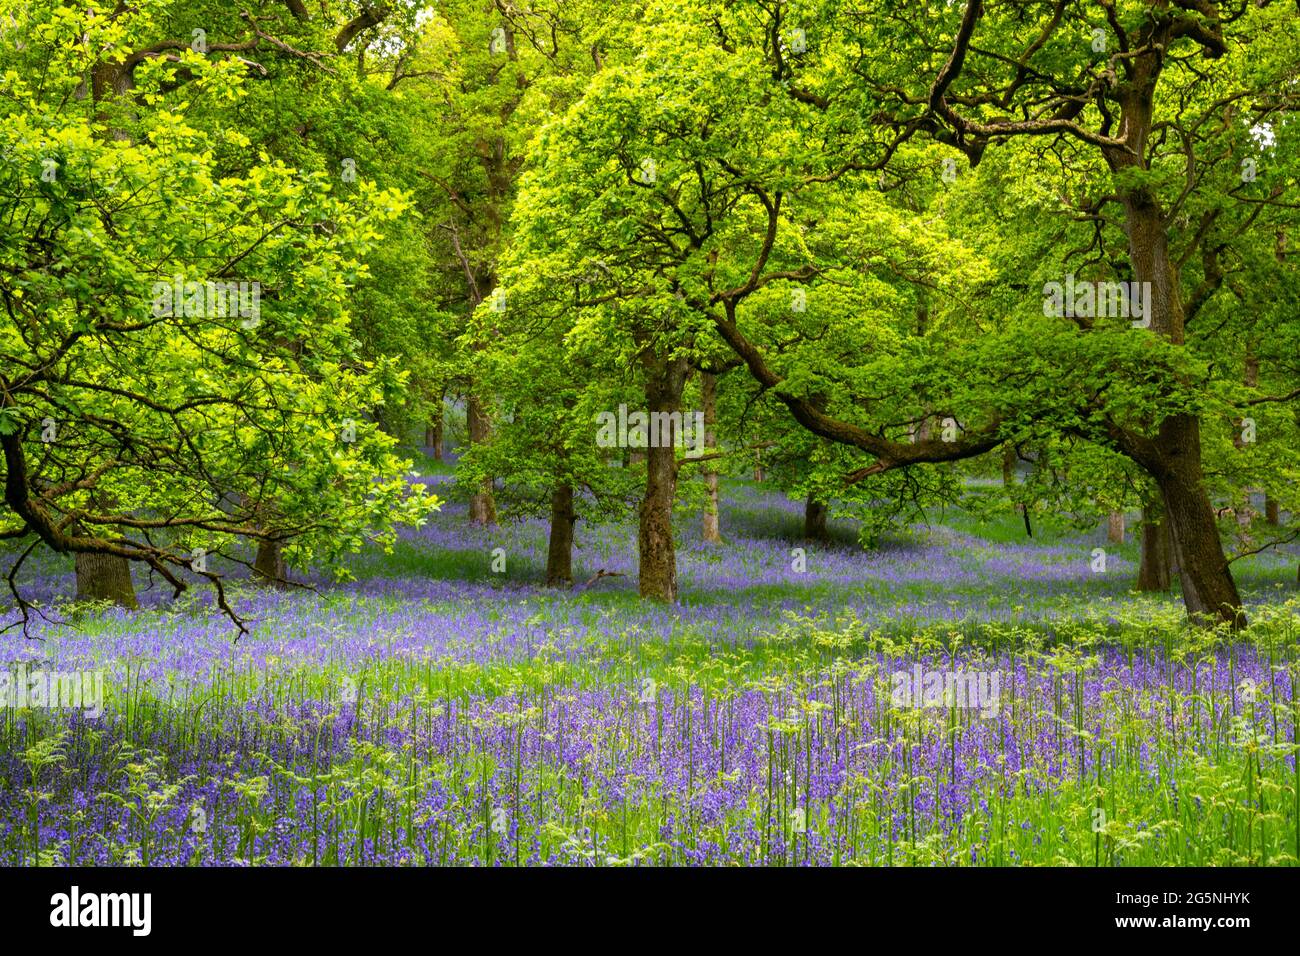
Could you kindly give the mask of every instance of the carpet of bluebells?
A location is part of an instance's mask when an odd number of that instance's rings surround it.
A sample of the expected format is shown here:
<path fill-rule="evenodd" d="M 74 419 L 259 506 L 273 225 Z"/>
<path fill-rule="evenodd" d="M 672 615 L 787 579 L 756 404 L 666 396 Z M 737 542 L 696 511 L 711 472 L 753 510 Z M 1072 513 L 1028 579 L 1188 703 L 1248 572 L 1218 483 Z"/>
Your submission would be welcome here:
<path fill-rule="evenodd" d="M 798 541 L 801 504 L 741 482 L 727 488 L 721 546 L 700 541 L 697 513 L 680 514 L 680 607 L 647 606 L 636 598 L 633 525 L 579 526 L 573 591 L 543 589 L 547 529 L 540 520 L 471 529 L 462 506 L 448 505 L 424 527 L 406 532 L 394 552 L 359 555 L 354 580 L 280 592 L 234 583 L 234 603 L 251 627 L 241 639 L 201 593 L 173 602 L 140 575 L 141 612 L 66 607 L 72 569 L 52 561 L 25 578 L 26 593 L 63 622 L 39 621 L 28 639 L 12 629 L 0 639 L 9 665 L 104 672 L 105 712 L 8 707 L 0 711 L 0 864 L 241 865 L 1294 865 L 1300 855 L 1300 777 L 1296 760 L 1299 627 L 1293 552 L 1256 556 L 1236 566 L 1253 624 L 1242 636 L 1188 628 L 1177 595 L 1136 595 L 1133 545 L 1113 548 L 1104 574 L 1091 561 L 1099 533 L 987 538 L 972 521 L 920 526 L 864 551 L 845 522 L 826 545 Z M 942 701 L 899 703 L 893 674 L 925 671 L 997 674 L 999 697 L 991 712 Z M 505 552 L 505 572 L 491 570 L 494 548 Z"/>

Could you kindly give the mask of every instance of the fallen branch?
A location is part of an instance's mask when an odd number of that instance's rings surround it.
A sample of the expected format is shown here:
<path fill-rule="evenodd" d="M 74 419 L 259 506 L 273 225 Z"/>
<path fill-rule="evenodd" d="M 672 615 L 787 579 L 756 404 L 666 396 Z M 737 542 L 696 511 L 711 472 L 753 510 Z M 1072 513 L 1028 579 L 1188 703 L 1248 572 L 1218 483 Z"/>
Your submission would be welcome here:
<path fill-rule="evenodd" d="M 584 589 L 590 586 L 600 579 L 606 577 L 622 577 L 626 575 L 622 572 L 614 572 L 608 571 L 602 568 L 580 588 Z"/>

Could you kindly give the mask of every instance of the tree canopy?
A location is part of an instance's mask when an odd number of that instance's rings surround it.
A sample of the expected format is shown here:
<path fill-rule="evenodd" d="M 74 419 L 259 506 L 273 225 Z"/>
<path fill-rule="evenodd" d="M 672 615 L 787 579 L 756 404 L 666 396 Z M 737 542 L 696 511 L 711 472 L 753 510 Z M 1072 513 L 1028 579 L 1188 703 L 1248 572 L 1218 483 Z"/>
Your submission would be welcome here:
<path fill-rule="evenodd" d="M 879 0 L 661 0 L 632 4 L 553 0 L 223 5 L 194 2 L 61 4 L 3 4 L 0 31 L 4 118 L 0 248 L 0 428 L 5 486 L 0 535 L 33 548 L 143 562 L 180 591 L 195 572 L 221 591 L 223 578 L 195 554 L 246 560 L 242 541 L 283 547 L 290 564 L 328 563 L 429 514 L 438 500 L 407 479 L 420 433 L 439 434 L 448 406 L 467 419 L 459 488 L 480 524 L 548 510 L 557 529 L 548 583 L 566 585 L 574 522 L 636 506 L 643 597 L 675 601 L 674 507 L 722 474 L 765 465 L 790 495 L 857 515 L 867 544 L 888 524 L 961 499 L 971 480 L 1003 477 L 1001 508 L 1060 508 L 1082 519 L 1140 506 L 1152 543 L 1164 536 L 1189 614 L 1244 625 L 1232 558 L 1295 538 L 1300 280 L 1296 270 L 1300 18 L 1292 3 L 1197 0 L 978 0 L 928 5 Z M 621 409 L 647 416 L 648 435 L 613 448 L 598 440 L 598 420 Z M 684 441 L 697 410 L 710 421 L 708 444 Z"/>

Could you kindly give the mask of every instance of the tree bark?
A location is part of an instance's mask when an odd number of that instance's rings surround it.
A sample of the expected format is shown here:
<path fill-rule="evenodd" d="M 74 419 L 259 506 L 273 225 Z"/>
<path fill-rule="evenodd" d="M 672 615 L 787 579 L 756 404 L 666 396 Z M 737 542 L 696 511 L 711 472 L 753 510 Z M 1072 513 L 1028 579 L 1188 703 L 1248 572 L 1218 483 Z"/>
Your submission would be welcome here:
<path fill-rule="evenodd" d="M 1141 529 L 1140 562 L 1136 587 L 1142 592 L 1164 592 L 1170 590 L 1172 582 L 1171 573 L 1171 544 L 1168 525 L 1161 519 L 1152 517 L 1144 507 Z"/>
<path fill-rule="evenodd" d="M 1250 539 L 1249 528 L 1257 513 L 1252 508 L 1252 489 L 1248 486 L 1239 490 L 1238 496 L 1232 505 L 1240 532 L 1241 543 L 1248 548 Z M 1247 388 L 1254 389 L 1258 387 L 1260 365 L 1254 341 L 1247 341 L 1243 375 L 1243 385 Z M 1245 450 L 1247 443 L 1244 438 L 1244 418 L 1239 417 L 1234 420 L 1233 446 L 1239 451 Z"/>
<path fill-rule="evenodd" d="M 1237 628 L 1246 626 L 1240 597 L 1224 552 L 1214 513 L 1202 476 L 1202 447 L 1197 416 L 1179 412 L 1159 422 L 1154 440 L 1128 434 L 1121 441 L 1132 458 L 1150 474 L 1161 491 L 1187 612 L 1194 621 L 1218 620 Z M 1121 191 L 1130 261 L 1136 281 L 1148 284 L 1150 293 L 1147 304 L 1150 331 L 1177 345 L 1184 345 L 1186 312 L 1181 296 L 1179 270 L 1168 248 L 1168 223 L 1155 195 L 1145 185 Z M 1145 57 L 1135 69 L 1135 78 L 1122 97 L 1129 141 L 1137 146 L 1136 155 L 1109 153 L 1114 171 L 1141 164 L 1153 118 L 1152 93 L 1159 67 Z"/>
<path fill-rule="evenodd" d="M 1241 599 L 1224 554 L 1214 511 L 1202 481 L 1200 453 L 1199 424 L 1194 416 L 1174 415 L 1161 425 L 1161 445 L 1182 452 L 1167 455 L 1171 465 L 1155 477 L 1163 497 L 1186 608 L 1192 619 L 1223 621 L 1237 628 L 1245 625 Z"/>
<path fill-rule="evenodd" d="M 1237 628 L 1246 626 L 1240 598 L 1222 547 L 1214 513 L 1202 476 L 1202 448 L 1197 417 L 1180 411 L 1156 423 L 1155 438 L 1112 424 L 1110 433 L 1119 439 L 1122 450 L 1153 477 L 1162 494 L 1187 612 L 1192 619 L 1215 619 Z M 1133 279 L 1149 290 L 1144 318 L 1150 333 L 1161 336 L 1176 347 L 1184 345 L 1187 309 L 1182 299 L 1180 265 L 1170 253 L 1168 216 L 1153 188 L 1141 179 L 1118 189 Z M 1124 146 L 1102 146 L 1102 152 L 1113 174 L 1144 173 L 1148 170 L 1148 141 L 1155 125 L 1155 90 L 1165 59 L 1163 43 L 1168 25 L 1153 25 L 1160 38 L 1131 59 L 1125 81 L 1115 89 Z"/>
<path fill-rule="evenodd" d="M 828 541 L 828 529 L 827 525 L 828 507 L 826 503 L 818 500 L 811 493 L 806 496 L 804 518 L 804 539 L 819 541 Z"/>
<path fill-rule="evenodd" d="M 1108 517 L 1108 525 L 1107 538 L 1109 543 L 1116 544 L 1123 544 L 1125 539 L 1125 514 L 1121 511 L 1111 511 Z"/>
<path fill-rule="evenodd" d="M 131 609 L 139 608 L 132 581 L 129 561 L 116 555 L 84 553 L 75 553 L 76 597 L 77 601 L 108 601 L 118 606 Z"/>
<path fill-rule="evenodd" d="M 703 539 L 706 543 L 717 544 L 723 543 L 720 528 L 719 495 L 719 475 L 713 463 L 705 463 L 704 478 L 707 492 L 702 524 Z M 716 375 L 704 372 L 701 379 L 702 410 L 704 423 L 703 454 L 708 455 L 716 451 Z"/>
<path fill-rule="evenodd" d="M 550 526 L 546 575 L 546 586 L 556 588 L 571 588 L 573 581 L 571 559 L 576 516 L 573 505 L 574 493 L 572 485 L 567 483 L 558 486 L 552 491 Z"/>
<path fill-rule="evenodd" d="M 440 462 L 444 460 L 444 415 L 439 402 L 439 411 L 430 423 L 425 427 L 425 446 L 431 449 L 430 454 L 433 459 Z"/>
<path fill-rule="evenodd" d="M 488 526 L 496 524 L 497 518 L 492 479 L 488 478 L 483 481 L 478 492 L 471 496 L 469 512 L 470 523 Z M 468 438 L 471 444 L 487 442 L 491 435 L 491 423 L 486 410 L 477 396 L 471 394 L 466 398 Z"/>
<path fill-rule="evenodd" d="M 677 597 L 676 565 L 672 526 L 672 514 L 676 490 L 676 452 L 671 442 L 666 446 L 646 448 L 646 484 L 639 515 L 639 591 L 642 597 L 674 604 Z M 660 360 L 648 361 L 645 390 L 648 412 L 674 413 L 679 410 L 687 369 L 685 359 Z"/>
<path fill-rule="evenodd" d="M 1017 451 L 1015 446 L 1011 443 L 1007 443 L 1003 446 L 1001 467 L 1002 475 L 1002 484 L 1010 497 L 1010 490 L 1016 485 L 1016 471 Z M 1014 507 L 1015 512 L 1020 514 L 1025 527 L 1027 536 L 1033 537 L 1028 514 L 1025 503 L 1016 503 Z"/>
<path fill-rule="evenodd" d="M 1276 527 L 1281 524 L 1279 503 L 1269 495 L 1265 500 L 1265 520 L 1268 525 Z"/>
<path fill-rule="evenodd" d="M 279 541 L 259 540 L 253 566 L 253 578 L 257 583 L 283 589 L 288 583 L 287 566 L 283 555 L 282 546 Z"/>

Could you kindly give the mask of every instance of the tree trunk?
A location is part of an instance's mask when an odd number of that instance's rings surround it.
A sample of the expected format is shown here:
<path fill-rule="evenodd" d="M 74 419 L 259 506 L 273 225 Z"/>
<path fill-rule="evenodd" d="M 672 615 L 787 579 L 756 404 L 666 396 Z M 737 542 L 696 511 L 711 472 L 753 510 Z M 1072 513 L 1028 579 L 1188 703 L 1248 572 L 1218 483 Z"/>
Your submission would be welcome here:
<path fill-rule="evenodd" d="M 1136 589 L 1145 592 L 1165 592 L 1171 589 L 1171 544 L 1168 525 L 1161 519 L 1151 517 L 1148 510 L 1144 507 L 1141 528 L 1140 562 Z"/>
<path fill-rule="evenodd" d="M 286 588 L 288 581 L 287 569 L 280 541 L 259 540 L 253 566 L 253 578 L 257 583 L 278 588 Z"/>
<path fill-rule="evenodd" d="M 1108 524 L 1107 539 L 1109 543 L 1116 544 L 1123 544 L 1125 539 L 1125 514 L 1121 511 L 1111 511 L 1108 517 Z"/>
<path fill-rule="evenodd" d="M 1008 443 L 1003 446 L 1001 472 L 1002 470 L 1002 483 L 1010 498 L 1010 490 L 1016 485 L 1016 472 L 1017 450 L 1013 444 Z M 1015 512 L 1021 514 L 1027 536 L 1032 537 L 1032 531 L 1025 503 L 1016 503 L 1014 507 Z"/>
<path fill-rule="evenodd" d="M 1193 415 L 1179 412 L 1159 422 L 1155 440 L 1125 437 L 1130 455 L 1155 479 L 1163 497 L 1186 608 L 1192 620 L 1226 622 L 1235 629 L 1245 626 L 1240 597 L 1224 553 L 1210 499 L 1203 483 L 1199 420 Z M 1155 193 L 1144 182 L 1119 190 L 1133 278 L 1148 289 L 1146 320 L 1151 334 L 1159 335 L 1175 346 L 1184 346 L 1186 313 L 1181 297 L 1180 270 L 1169 249 L 1169 225 Z M 1147 136 L 1151 133 L 1154 114 L 1154 91 L 1162 58 L 1150 53 L 1136 60 L 1120 96 L 1124 136 L 1134 151 L 1106 147 L 1102 149 L 1113 172 L 1118 173 L 1145 166 Z"/>
<path fill-rule="evenodd" d="M 576 517 L 573 505 L 574 493 L 572 485 L 563 483 L 553 490 L 551 500 L 551 512 L 546 577 L 546 587 L 564 588 L 571 587 L 573 582 L 571 562 L 574 526 Z"/>
<path fill-rule="evenodd" d="M 444 460 L 444 415 L 440 407 L 438 414 L 425 428 L 425 446 L 430 448 L 430 456 L 435 460 L 440 462 Z"/>
<path fill-rule="evenodd" d="M 718 544 L 722 543 L 720 528 L 719 499 L 719 476 L 715 466 L 711 462 L 705 464 L 704 476 L 707 492 L 702 525 L 703 540 L 707 543 Z M 716 375 L 707 372 L 702 374 L 702 409 L 704 425 L 703 448 L 702 454 L 707 455 L 712 454 L 716 449 Z"/>
<path fill-rule="evenodd" d="M 483 481 L 478 492 L 471 496 L 469 514 L 470 523 L 488 526 L 496 524 L 497 518 L 492 479 L 488 478 Z M 481 401 L 472 393 L 466 398 L 468 439 L 471 444 L 486 442 L 491 437 L 491 421 Z"/>
<path fill-rule="evenodd" d="M 1255 515 L 1252 504 L 1252 489 L 1248 486 L 1239 490 L 1239 497 L 1233 502 L 1234 512 L 1240 532 L 1240 539 L 1244 547 L 1249 547 L 1250 538 L 1249 529 Z M 1260 365 L 1254 342 L 1247 341 L 1243 375 L 1243 386 L 1253 389 L 1258 387 Z M 1244 436 L 1244 418 L 1234 418 L 1234 447 L 1239 451 L 1245 450 L 1247 443 Z"/>
<path fill-rule="evenodd" d="M 1242 603 L 1223 550 L 1214 511 L 1202 482 L 1200 452 L 1199 423 L 1192 415 L 1174 415 L 1162 423 L 1159 444 L 1173 450 L 1166 455 L 1172 466 L 1155 476 L 1163 497 L 1186 608 L 1192 619 L 1226 621 L 1235 628 L 1244 627 L 1246 622 L 1241 609 Z"/>
<path fill-rule="evenodd" d="M 677 597 L 676 563 L 672 527 L 672 514 L 676 488 L 676 453 L 672 441 L 666 446 L 646 448 L 646 484 L 639 515 L 639 592 L 642 597 L 674 604 Z M 657 360 L 648 367 L 645 387 L 648 413 L 672 413 L 678 411 L 686 377 L 686 359 Z"/>
<path fill-rule="evenodd" d="M 124 558 L 115 555 L 82 553 L 76 553 L 74 557 L 76 580 L 76 601 L 108 601 L 120 607 L 135 609 L 138 605 L 132 581 L 129 562 Z"/>
<path fill-rule="evenodd" d="M 828 509 L 827 503 L 817 500 L 811 493 L 806 496 L 804 519 L 804 531 L 803 535 L 805 539 L 817 541 L 827 541 L 829 536 L 827 527 Z"/>
<path fill-rule="evenodd" d="M 1265 500 L 1265 520 L 1268 525 L 1276 527 L 1281 524 L 1279 503 L 1269 495 Z"/>

